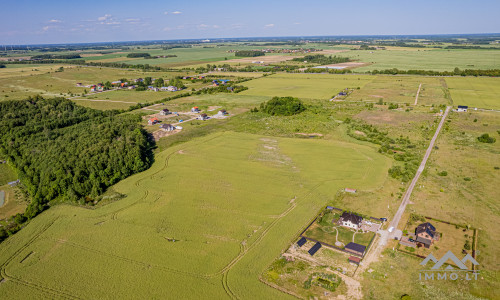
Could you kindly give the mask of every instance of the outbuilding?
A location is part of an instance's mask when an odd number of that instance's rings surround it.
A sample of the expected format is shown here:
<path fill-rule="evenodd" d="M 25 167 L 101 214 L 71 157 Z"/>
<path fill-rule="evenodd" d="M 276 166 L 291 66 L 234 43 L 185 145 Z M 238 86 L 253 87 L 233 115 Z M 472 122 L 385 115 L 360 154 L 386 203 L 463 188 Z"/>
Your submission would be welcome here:
<path fill-rule="evenodd" d="M 345 249 L 346 251 L 351 253 L 362 257 L 363 256 L 365 251 L 366 251 L 366 246 L 361 245 L 356 243 L 350 242 L 345 247 Z"/>

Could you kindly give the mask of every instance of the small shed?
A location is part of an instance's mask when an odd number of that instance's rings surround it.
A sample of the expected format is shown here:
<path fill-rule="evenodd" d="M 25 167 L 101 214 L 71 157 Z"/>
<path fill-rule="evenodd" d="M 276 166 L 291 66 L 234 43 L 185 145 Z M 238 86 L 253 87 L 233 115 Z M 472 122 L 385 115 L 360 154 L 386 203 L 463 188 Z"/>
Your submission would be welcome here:
<path fill-rule="evenodd" d="M 345 188 L 344 191 L 350 193 L 355 193 L 358 191 L 355 189 L 349 188 Z"/>
<path fill-rule="evenodd" d="M 160 125 L 160 129 L 162 129 L 164 131 L 169 131 L 167 132 L 173 131 L 177 128 L 176 127 L 170 124 L 162 124 Z"/>
<path fill-rule="evenodd" d="M 359 265 L 361 260 L 360 258 L 353 256 L 351 256 L 348 258 L 349 262 Z"/>
<path fill-rule="evenodd" d="M 307 239 L 303 237 L 301 237 L 301 240 L 300 238 L 298 242 L 297 240 L 297 245 L 300 247 L 304 245 L 307 241 Z"/>

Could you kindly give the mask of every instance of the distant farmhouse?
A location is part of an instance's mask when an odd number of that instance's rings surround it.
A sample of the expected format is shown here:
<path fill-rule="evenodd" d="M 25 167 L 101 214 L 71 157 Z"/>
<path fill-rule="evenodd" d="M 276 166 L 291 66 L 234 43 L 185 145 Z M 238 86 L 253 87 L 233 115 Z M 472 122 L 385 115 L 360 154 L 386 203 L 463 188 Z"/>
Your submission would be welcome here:
<path fill-rule="evenodd" d="M 160 121 L 156 118 L 152 118 L 148 120 L 148 125 L 153 125 L 159 122 Z"/>
<path fill-rule="evenodd" d="M 202 114 L 197 118 L 200 120 L 208 120 L 209 118 L 207 114 L 204 113 Z"/>
<path fill-rule="evenodd" d="M 424 248 L 429 248 L 433 243 L 435 241 L 439 239 L 439 233 L 436 232 L 436 229 L 431 223 L 427 222 L 425 223 L 419 224 L 415 230 L 415 231 L 417 246 L 421 247 L 422 246 L 426 247 Z"/>
<path fill-rule="evenodd" d="M 459 112 L 467 112 L 468 108 L 468 106 L 459 105 L 456 111 Z"/>
<path fill-rule="evenodd" d="M 338 224 L 341 226 L 354 229 L 356 230 L 360 228 L 362 223 L 363 218 L 362 217 L 349 212 L 343 212 L 343 213 L 339 219 Z"/>
<path fill-rule="evenodd" d="M 192 108 L 191 111 L 191 112 L 198 113 L 200 111 L 199 107 L 196 106 Z"/>
<path fill-rule="evenodd" d="M 229 113 L 224 109 L 218 111 L 218 115 L 223 116 L 227 115 Z"/>

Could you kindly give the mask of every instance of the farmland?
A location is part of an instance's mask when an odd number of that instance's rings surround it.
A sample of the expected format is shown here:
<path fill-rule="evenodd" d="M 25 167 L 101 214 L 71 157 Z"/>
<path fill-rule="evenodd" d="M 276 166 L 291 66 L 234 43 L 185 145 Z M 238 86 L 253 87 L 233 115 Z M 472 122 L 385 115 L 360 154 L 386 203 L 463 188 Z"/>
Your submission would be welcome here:
<path fill-rule="evenodd" d="M 244 95 L 269 96 L 288 96 L 292 95 L 295 97 L 315 99 L 329 99 L 342 90 L 346 88 L 353 88 L 362 87 L 375 78 L 375 77 L 359 75 L 346 76 L 336 75 L 312 74 L 277 74 L 243 83 L 250 89 L 241 93 Z"/>
<path fill-rule="evenodd" d="M 324 202 L 324 197 L 346 184 L 370 187 L 381 183 L 386 175 L 381 171 L 388 161 L 368 147 L 330 141 L 272 138 L 246 134 L 227 133 L 212 135 L 174 147 L 160 153 L 151 169 L 122 181 L 113 187 L 113 192 L 128 195 L 124 199 L 104 205 L 94 210 L 65 205 L 60 205 L 41 215 L 4 245 L 0 257 L 2 264 L 2 277 L 9 278 L 0 287 L 2 294 L 11 297 L 23 290 L 23 294 L 30 297 L 64 297 L 68 295 L 86 298 L 102 297 L 111 293 L 124 296 L 138 294 L 160 297 L 174 294 L 180 297 L 198 297 L 207 293 L 221 298 L 228 293 L 252 298 L 264 295 L 285 296 L 258 282 L 257 277 L 288 242 L 317 211 Z M 147 286 L 133 279 L 138 276 L 149 279 Z M 71 264 L 71 268 L 60 268 L 61 264 Z M 313 161 L 308 149 L 314 149 Z M 78 267 L 79 273 L 69 271 Z M 128 285 L 115 284 L 117 280 Z M 170 282 L 168 287 L 163 284 L 166 280 Z M 356 152 L 345 150 L 354 147 Z M 90 285 L 94 286 L 93 290 L 86 289 Z"/>
<path fill-rule="evenodd" d="M 480 78 L 460 77 L 446 78 L 446 80 L 453 100 L 457 105 L 466 105 L 472 107 L 500 110 L 500 82 L 499 78 Z"/>

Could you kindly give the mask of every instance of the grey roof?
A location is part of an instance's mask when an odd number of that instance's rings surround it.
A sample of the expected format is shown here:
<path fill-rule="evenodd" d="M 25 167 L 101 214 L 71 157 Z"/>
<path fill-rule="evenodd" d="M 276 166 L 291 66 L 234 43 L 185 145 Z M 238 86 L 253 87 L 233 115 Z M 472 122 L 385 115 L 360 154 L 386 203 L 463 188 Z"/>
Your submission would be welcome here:
<path fill-rule="evenodd" d="M 432 243 L 432 240 L 420 237 L 417 237 L 416 241 L 424 244 L 429 245 Z"/>
<path fill-rule="evenodd" d="M 343 212 L 343 213 L 341 217 L 343 221 L 349 221 L 354 224 L 360 225 L 362 221 L 362 217 L 349 212 Z"/>
<path fill-rule="evenodd" d="M 356 243 L 350 242 L 345 247 L 345 249 L 354 250 L 352 251 L 364 253 L 365 249 L 366 251 L 366 246 L 361 245 Z"/>
<path fill-rule="evenodd" d="M 432 238 L 434 238 L 436 232 L 436 228 L 430 223 L 428 222 L 418 225 L 415 231 L 418 236 L 419 233 L 426 232 Z"/>

